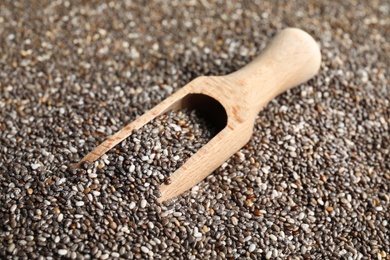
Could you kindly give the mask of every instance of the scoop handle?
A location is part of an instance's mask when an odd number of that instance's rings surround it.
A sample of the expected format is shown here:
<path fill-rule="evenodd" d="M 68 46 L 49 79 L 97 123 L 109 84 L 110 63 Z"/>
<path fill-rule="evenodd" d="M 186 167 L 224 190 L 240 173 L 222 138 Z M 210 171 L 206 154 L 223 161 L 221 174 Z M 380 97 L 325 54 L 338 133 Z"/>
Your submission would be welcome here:
<path fill-rule="evenodd" d="M 253 106 L 254 113 L 257 114 L 261 108 L 276 96 L 283 92 L 308 80 L 314 76 L 318 72 L 321 62 L 321 55 L 319 47 L 315 40 L 307 33 L 300 29 L 294 28 L 286 28 L 277 34 L 268 46 L 262 51 L 260 55 L 251 62 L 236 72 L 224 76 L 237 83 L 238 86 L 246 88 L 244 92 L 248 95 L 248 100 Z"/>

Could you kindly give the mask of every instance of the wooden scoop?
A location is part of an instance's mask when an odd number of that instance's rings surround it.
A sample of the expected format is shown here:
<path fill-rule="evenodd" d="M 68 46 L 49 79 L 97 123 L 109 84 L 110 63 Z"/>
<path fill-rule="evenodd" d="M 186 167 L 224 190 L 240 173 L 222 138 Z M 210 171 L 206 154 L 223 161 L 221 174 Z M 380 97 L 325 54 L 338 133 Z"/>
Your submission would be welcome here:
<path fill-rule="evenodd" d="M 313 38 L 304 31 L 294 28 L 288 28 L 281 31 L 257 58 L 240 70 L 225 76 L 202 76 L 195 79 L 134 121 L 109 138 L 84 157 L 76 166 L 85 161 L 93 162 L 105 153 L 130 135 L 133 129 L 139 129 L 156 117 L 172 109 L 195 108 L 207 112 L 209 119 L 215 121 L 221 129 L 206 145 L 201 148 L 170 176 L 171 184 L 167 185 L 163 184 L 160 189 L 162 195 L 157 201 L 162 202 L 179 195 L 193 187 L 209 175 L 249 141 L 252 134 L 255 119 L 258 113 L 268 102 L 281 93 L 310 79 L 317 73 L 320 67 L 321 57 L 319 47 Z"/>

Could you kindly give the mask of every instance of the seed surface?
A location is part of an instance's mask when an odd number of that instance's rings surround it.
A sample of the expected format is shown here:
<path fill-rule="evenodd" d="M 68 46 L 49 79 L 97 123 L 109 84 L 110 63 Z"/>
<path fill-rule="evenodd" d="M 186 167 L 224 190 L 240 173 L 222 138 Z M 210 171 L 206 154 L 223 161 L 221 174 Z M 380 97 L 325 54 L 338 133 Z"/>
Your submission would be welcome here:
<path fill-rule="evenodd" d="M 390 5 L 388 1 L 146 1 L 29 1 L 6 1 L 0 4 L 0 257 L 8 259 L 109 259 L 114 258 L 137 259 L 264 259 L 389 259 L 390 121 L 389 43 Z M 169 180 L 169 176 L 214 135 L 213 130 L 194 111 L 181 111 L 166 114 L 140 129 L 97 161 L 74 171 L 68 169 L 104 140 L 198 76 L 228 74 L 245 65 L 257 55 L 277 31 L 288 26 L 300 27 L 313 35 L 320 45 L 323 59 L 319 76 L 276 98 L 258 114 L 252 139 L 209 177 L 181 196 L 162 205 L 156 203 L 159 185 Z"/>

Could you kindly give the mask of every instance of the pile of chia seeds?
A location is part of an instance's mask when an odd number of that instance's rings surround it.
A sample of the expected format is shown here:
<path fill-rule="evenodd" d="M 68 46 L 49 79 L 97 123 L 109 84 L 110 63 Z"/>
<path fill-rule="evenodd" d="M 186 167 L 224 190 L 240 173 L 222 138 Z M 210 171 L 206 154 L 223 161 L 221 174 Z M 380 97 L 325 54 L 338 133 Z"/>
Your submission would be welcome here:
<path fill-rule="evenodd" d="M 151 1 L 146 4 L 140 1 L 32 1 L 7 1 L 0 3 L 0 256 L 6 259 L 161 259 L 317 259 L 390 259 L 390 89 L 389 72 L 390 4 L 386 1 L 363 2 L 353 1 L 321 1 L 316 3 L 304 1 Z M 157 203 L 160 184 L 169 183 L 169 176 L 216 134 L 195 111 L 183 110 L 164 114 L 138 130 L 94 163 L 84 163 L 80 169 L 69 169 L 100 143 L 197 76 L 204 75 L 223 75 L 234 71 L 254 58 L 279 30 L 289 26 L 303 28 L 320 43 L 323 60 L 319 74 L 313 79 L 271 101 L 257 116 L 251 141 L 211 175 L 183 195 L 162 204 Z"/>

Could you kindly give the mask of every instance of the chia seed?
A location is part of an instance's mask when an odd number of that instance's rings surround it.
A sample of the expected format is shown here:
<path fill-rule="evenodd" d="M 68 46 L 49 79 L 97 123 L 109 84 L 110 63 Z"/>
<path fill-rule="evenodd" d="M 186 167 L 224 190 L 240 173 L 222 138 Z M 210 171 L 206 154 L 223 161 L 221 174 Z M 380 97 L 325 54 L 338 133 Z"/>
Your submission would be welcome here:
<path fill-rule="evenodd" d="M 0 257 L 6 259 L 107 259 L 116 258 L 139 259 L 151 258 L 220 259 L 310 259 L 390 259 L 389 226 L 390 148 L 389 59 L 390 6 L 388 1 L 361 2 L 351 1 L 226 1 L 221 4 L 217 1 L 150 1 L 146 3 L 133 1 L 60 1 L 2 1 L 0 12 Z M 140 129 L 97 161 L 73 170 L 67 169 L 100 143 L 196 77 L 202 75 L 222 75 L 233 72 L 254 58 L 278 30 L 288 26 L 300 27 L 310 33 L 320 44 L 323 58 L 320 74 L 313 79 L 271 101 L 258 115 L 251 140 L 211 175 L 183 195 L 160 205 L 156 201 L 161 183 L 169 184 L 169 176 L 216 134 L 195 111 L 169 112 Z"/>

